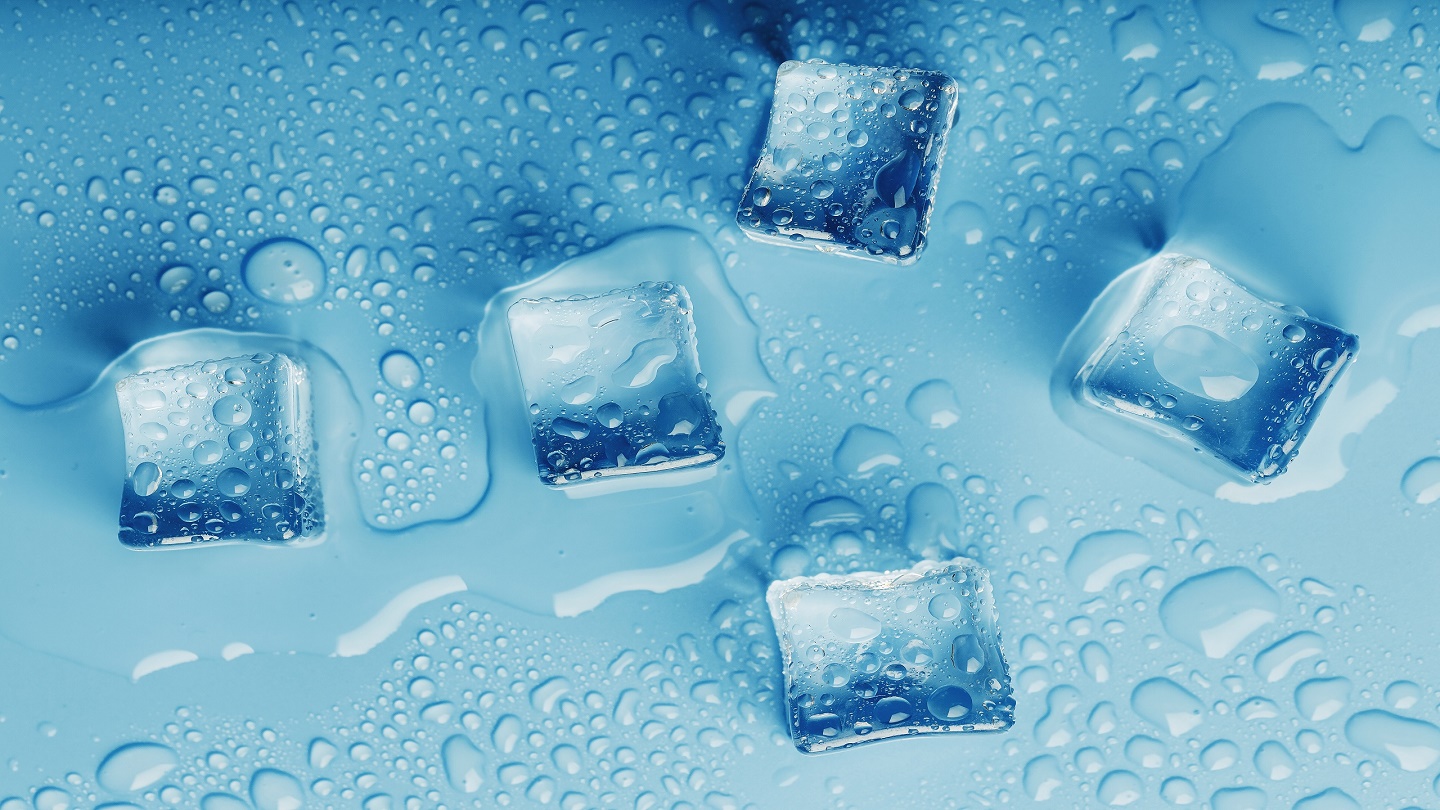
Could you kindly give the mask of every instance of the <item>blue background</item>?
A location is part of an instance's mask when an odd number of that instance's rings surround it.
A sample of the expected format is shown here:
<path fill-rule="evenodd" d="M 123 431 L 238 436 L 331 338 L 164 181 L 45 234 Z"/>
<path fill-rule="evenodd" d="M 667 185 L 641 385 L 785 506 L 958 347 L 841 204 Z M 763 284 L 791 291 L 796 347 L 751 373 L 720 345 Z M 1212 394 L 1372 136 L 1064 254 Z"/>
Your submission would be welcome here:
<path fill-rule="evenodd" d="M 1157 806 L 1188 795 L 1219 810 L 1253 807 L 1440 807 L 1432 579 L 1440 564 L 1433 507 L 1405 494 L 1406 470 L 1437 452 L 1435 325 L 1440 325 L 1437 9 L 1405 2 L 919 2 L 701 3 L 7 4 L 0 18 L 0 664 L 0 807 L 233 806 L 283 807 L 292 788 L 308 806 L 814 807 Z M 1052 409 L 1049 377 L 1066 336 L 1110 280 L 1164 247 L 1207 257 L 1258 291 L 1360 335 L 1360 357 L 1287 477 L 1259 491 L 1190 488 L 1069 428 Z M 727 461 L 712 480 L 571 500 L 534 479 L 507 354 L 485 313 L 516 284 L 620 286 L 664 273 L 711 289 L 708 326 L 697 296 L 701 362 L 728 400 L 753 402 L 726 420 Z M 905 566 L 926 546 L 976 555 L 991 570 L 1019 708 L 1009 733 L 894 741 L 816 757 L 798 755 L 785 734 L 779 664 L 762 590 L 777 575 Z M 330 535 L 315 548 L 127 552 L 113 535 L 124 456 L 111 387 L 116 376 L 164 357 L 280 349 L 311 361 Z M 763 132 L 775 66 L 789 58 L 925 67 L 951 74 L 962 88 L 924 256 L 906 269 L 747 242 L 732 216 Z M 1270 619 L 1213 658 L 1160 606 L 1184 582 L 1235 565 L 1252 570 L 1270 596 L 1212 590 L 1207 599 L 1270 604 Z M 266 303 L 244 286 L 246 251 L 280 235 L 314 246 L 329 267 L 324 295 L 294 308 Z M 1066 567 L 1080 539 L 1108 529 L 1136 532 L 1147 558 L 1091 592 Z M 140 741 L 167 769 L 138 791 L 116 790 L 96 770 L 112 750 Z M 898 461 L 862 478 L 836 465 L 836 449 L 857 424 L 883 432 Z M 1166 678 L 1204 707 L 1200 724 L 1173 734 L 1140 687 Z M 1316 633 L 1321 651 L 1271 680 L 1257 653 L 1298 632 Z M 959 419 L 942 429 L 906 399 L 926 380 L 948 382 Z M 426 369 L 421 391 L 386 389 L 378 360 L 401 349 Z M 423 395 L 440 411 L 435 425 L 407 425 L 405 405 Z M 156 279 L 178 264 L 195 280 L 171 294 Z M 395 429 L 415 436 L 406 454 L 385 443 Z"/>

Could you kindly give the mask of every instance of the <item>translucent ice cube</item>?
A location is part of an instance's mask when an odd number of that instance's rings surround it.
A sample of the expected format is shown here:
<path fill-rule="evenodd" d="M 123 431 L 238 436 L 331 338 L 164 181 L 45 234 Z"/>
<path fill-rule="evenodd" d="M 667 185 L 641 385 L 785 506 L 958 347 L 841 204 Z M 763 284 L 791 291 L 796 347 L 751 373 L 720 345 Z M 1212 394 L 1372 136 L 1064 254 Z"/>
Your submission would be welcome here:
<path fill-rule="evenodd" d="M 1104 334 L 1075 378 L 1072 391 L 1080 403 L 1150 426 L 1166 436 L 1213 456 L 1241 477 L 1257 483 L 1280 475 L 1295 455 L 1333 383 L 1357 352 L 1358 338 L 1294 309 L 1262 300 L 1202 259 L 1167 253 L 1150 261 L 1137 281 L 1128 316 Z"/>
<path fill-rule="evenodd" d="M 958 558 L 947 562 L 925 561 L 908 570 L 792 578 L 770 584 L 767 596 L 782 650 L 792 737 L 799 751 L 813 753 L 896 736 L 929 733 L 1005 730 L 1012 725 L 1014 706 L 1007 663 L 1001 648 L 988 571 L 970 559 Z"/>
<path fill-rule="evenodd" d="M 596 477 L 692 467 L 712 463 L 724 456 L 721 433 L 699 365 L 690 297 L 683 286 L 667 282 L 649 282 L 594 297 L 519 300 L 507 310 L 512 340 L 528 407 L 540 476 L 547 484 L 558 486 Z"/>
<path fill-rule="evenodd" d="M 310 391 L 306 366 L 282 354 L 257 354 L 140 373 L 121 379 L 116 386 L 126 443 L 128 477 L 123 491 L 119 537 L 128 546 L 144 548 L 222 541 L 287 542 L 316 537 L 323 531 L 323 513 L 310 416 Z"/>
<path fill-rule="evenodd" d="M 923 247 L 945 143 L 957 104 L 957 83 L 943 74 L 930 71 L 789 61 L 779 66 L 767 137 L 739 207 L 737 222 L 752 238 L 899 263 L 914 261 Z"/>

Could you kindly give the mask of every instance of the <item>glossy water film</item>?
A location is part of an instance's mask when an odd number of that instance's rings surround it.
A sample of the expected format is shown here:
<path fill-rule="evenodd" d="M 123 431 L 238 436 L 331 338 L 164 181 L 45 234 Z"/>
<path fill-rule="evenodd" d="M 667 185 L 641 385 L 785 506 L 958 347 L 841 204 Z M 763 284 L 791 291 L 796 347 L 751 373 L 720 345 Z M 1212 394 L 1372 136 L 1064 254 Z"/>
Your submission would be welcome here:
<path fill-rule="evenodd" d="M 910 570 L 798 577 L 772 583 L 766 596 L 780 640 L 791 734 L 797 749 L 814 753 L 892 737 L 947 732 L 1007 730 L 1015 720 L 1009 672 L 998 634 L 989 572 L 969 559 L 957 558 L 947 562 L 924 561 Z"/>
<path fill-rule="evenodd" d="M 1126 313 L 1091 313 L 1087 319 L 1114 318 L 1115 325 L 1074 380 L 1074 393 L 1083 403 L 1152 429 L 1214 457 L 1244 479 L 1257 483 L 1281 475 L 1295 456 L 1338 375 L 1352 362 L 1359 345 L 1356 336 L 1305 315 L 1302 310 L 1262 300 L 1202 259 L 1168 253 L 1151 261 L 1136 281 L 1136 296 L 1126 301 Z"/>
<path fill-rule="evenodd" d="M 740 203 L 737 221 L 751 238 L 900 263 L 913 262 L 924 246 L 946 140 L 957 105 L 957 84 L 944 74 L 932 71 L 791 61 L 780 64 L 766 140 Z"/>
<path fill-rule="evenodd" d="M 685 468 L 713 463 L 724 455 L 724 445 L 697 354 L 691 298 L 683 286 L 669 282 L 651 282 L 598 296 L 556 299 L 520 299 L 508 311 L 511 338 L 525 394 L 540 477 L 548 484 L 557 486 L 599 477 Z"/>
<path fill-rule="evenodd" d="M 127 473 L 122 498 L 119 537 L 127 546 L 143 548 L 240 541 L 282 543 L 318 537 L 324 524 L 311 424 L 309 374 L 302 363 L 280 354 L 257 354 L 134 374 L 115 384 L 125 436 Z"/>

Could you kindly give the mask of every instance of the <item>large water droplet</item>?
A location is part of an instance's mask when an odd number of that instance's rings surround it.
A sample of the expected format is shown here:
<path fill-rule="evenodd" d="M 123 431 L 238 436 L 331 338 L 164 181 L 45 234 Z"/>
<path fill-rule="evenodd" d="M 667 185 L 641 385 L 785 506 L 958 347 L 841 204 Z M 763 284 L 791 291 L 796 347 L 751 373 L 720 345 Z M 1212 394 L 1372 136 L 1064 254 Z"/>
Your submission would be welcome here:
<path fill-rule="evenodd" d="M 1108 806 L 1128 806 L 1140 801 L 1144 794 L 1143 782 L 1132 771 L 1118 770 L 1107 773 L 1101 780 L 1095 795 Z"/>
<path fill-rule="evenodd" d="M 1255 661 L 1255 671 L 1268 682 L 1275 682 L 1285 678 L 1298 663 L 1304 660 L 1322 655 L 1325 650 L 1325 643 L 1323 638 L 1314 632 L 1303 631 L 1291 635 L 1272 645 L 1257 655 Z"/>
<path fill-rule="evenodd" d="M 883 698 L 876 702 L 873 712 L 873 717 L 878 725 L 895 725 L 904 722 L 910 718 L 914 710 L 909 701 L 902 697 L 892 696 Z"/>
<path fill-rule="evenodd" d="M 263 300 L 275 304 L 288 305 L 306 302 L 321 294 L 325 287 L 326 268 L 322 257 L 307 244 L 291 238 L 278 238 L 259 244 L 247 254 L 242 269 L 243 282 L 251 292 Z"/>
<path fill-rule="evenodd" d="M 218 399 L 212 409 L 213 416 L 219 424 L 229 426 L 240 426 L 249 422 L 252 415 L 252 407 L 249 401 L 241 395 L 231 394 Z"/>
<path fill-rule="evenodd" d="M 1353 716 L 1345 724 L 1345 734 L 1351 743 L 1405 771 L 1415 772 L 1428 771 L 1440 758 L 1440 728 L 1426 721 L 1403 717 L 1381 710 L 1361 711 Z"/>
<path fill-rule="evenodd" d="M 164 269 L 157 278 L 157 286 L 164 292 L 171 294 L 177 294 L 186 288 L 194 281 L 196 274 L 194 268 L 186 265 L 176 265 Z"/>
<path fill-rule="evenodd" d="M 442 763 L 448 780 L 454 789 L 467 794 L 478 792 L 484 783 L 485 762 L 482 754 L 470 739 L 457 733 L 446 739 L 441 748 Z"/>
<path fill-rule="evenodd" d="M 833 460 L 836 467 L 844 474 L 859 478 L 867 478 L 888 467 L 899 466 L 903 451 L 899 440 L 890 433 L 867 425 L 857 424 L 849 428 L 834 453 Z"/>
<path fill-rule="evenodd" d="M 380 371 L 383 379 L 392 386 L 398 389 L 407 390 L 419 385 L 423 378 L 423 373 L 419 364 L 411 354 L 399 350 L 389 352 L 382 357 L 380 364 Z"/>
<path fill-rule="evenodd" d="M 1022 499 L 1015 505 L 1014 516 L 1016 523 L 1032 534 L 1042 532 L 1050 527 L 1050 505 L 1045 497 L 1038 495 L 1032 495 Z"/>
<path fill-rule="evenodd" d="M 1143 718 L 1175 737 L 1182 736 L 1202 723 L 1206 712 L 1204 704 L 1193 694 L 1168 678 L 1153 678 L 1139 684 L 1133 691 L 1131 699 L 1132 708 Z"/>
<path fill-rule="evenodd" d="M 222 495 L 232 497 L 238 497 L 248 492 L 252 485 L 251 476 L 245 471 L 234 467 L 223 470 L 217 477 L 216 482 L 217 491 Z"/>
<path fill-rule="evenodd" d="M 1433 456 L 1422 459 L 1411 466 L 1402 476 L 1401 489 L 1405 496 L 1413 502 L 1420 505 L 1430 504 L 1440 498 L 1440 457 Z"/>
<path fill-rule="evenodd" d="M 1077 542 L 1065 565 L 1066 573 L 1070 580 L 1089 594 L 1105 590 L 1120 574 L 1140 568 L 1152 559 L 1148 539 L 1132 531 L 1116 530 L 1096 532 L 1085 536 Z"/>
<path fill-rule="evenodd" d="M 1159 613 L 1163 626 L 1172 637 L 1211 658 L 1224 658 L 1255 631 L 1276 620 L 1280 609 L 1279 597 L 1273 589 L 1247 568 L 1229 567 L 1188 578 L 1171 590 L 1161 602 Z"/>
<path fill-rule="evenodd" d="M 156 464 L 146 461 L 137 465 L 131 477 L 132 488 L 136 495 L 147 497 L 154 494 L 159 488 L 160 470 Z"/>
<path fill-rule="evenodd" d="M 973 700 L 968 691 L 958 686 L 948 685 L 935 690 L 927 700 L 927 710 L 936 718 L 944 722 L 956 722 L 965 717 L 973 708 Z"/>
<path fill-rule="evenodd" d="M 914 388 L 907 398 L 906 407 L 911 416 L 922 424 L 933 429 L 949 428 L 960 420 L 960 408 L 954 389 L 946 380 L 933 379 L 921 383 Z"/>
<path fill-rule="evenodd" d="M 283 771 L 268 768 L 257 771 L 251 779 L 250 788 L 251 801 L 257 810 L 298 810 L 304 806 L 304 791 L 299 781 L 293 776 Z"/>
<path fill-rule="evenodd" d="M 122 746 L 112 751 L 101 763 L 97 770 L 96 777 L 99 784 L 107 790 L 118 793 L 141 791 L 155 784 L 180 763 L 174 751 L 166 746 L 153 743 L 135 743 Z"/>

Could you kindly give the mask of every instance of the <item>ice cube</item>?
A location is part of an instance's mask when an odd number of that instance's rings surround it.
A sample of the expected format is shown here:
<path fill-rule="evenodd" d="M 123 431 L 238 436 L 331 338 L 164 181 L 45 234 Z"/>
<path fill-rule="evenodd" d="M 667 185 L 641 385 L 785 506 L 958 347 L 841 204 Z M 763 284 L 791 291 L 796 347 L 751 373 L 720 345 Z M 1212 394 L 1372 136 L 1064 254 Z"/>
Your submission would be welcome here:
<path fill-rule="evenodd" d="M 946 139 L 956 110 L 958 89 L 955 81 L 941 73 L 921 70 L 788 61 L 779 66 L 766 141 L 740 203 L 737 220 L 751 238 L 898 263 L 913 262 L 923 248 Z"/>
<path fill-rule="evenodd" d="M 1073 381 L 1072 393 L 1080 403 L 1151 427 L 1165 436 L 1213 456 L 1235 474 L 1255 483 L 1283 474 L 1311 426 L 1334 381 L 1353 358 L 1359 345 L 1356 336 L 1310 317 L 1295 308 L 1264 301 L 1203 260 L 1177 254 L 1163 254 L 1144 266 L 1126 305 L 1131 311 L 1105 332 Z"/>
<path fill-rule="evenodd" d="M 1013 724 L 1014 703 L 1007 664 L 1000 643 L 988 570 L 968 558 L 957 558 L 947 562 L 925 561 L 907 570 L 799 577 L 772 583 L 766 595 L 780 640 L 792 738 L 799 751 L 813 753 L 901 735 L 1004 730 Z"/>
<path fill-rule="evenodd" d="M 638 286 L 591 297 L 519 300 L 507 310 L 512 341 L 528 408 L 540 476 L 548 485 L 559 486 L 598 477 L 693 467 L 713 463 L 724 455 L 721 431 L 699 365 L 690 297 L 683 286 L 668 282 L 646 282 Z"/>
<path fill-rule="evenodd" d="M 284 355 L 260 354 L 209 361 L 131 375 L 115 384 L 126 442 L 128 476 L 122 495 L 119 537 L 124 544 L 141 549 L 224 541 L 289 542 L 318 537 L 323 530 L 323 512 L 310 413 L 310 390 L 306 366 Z"/>

